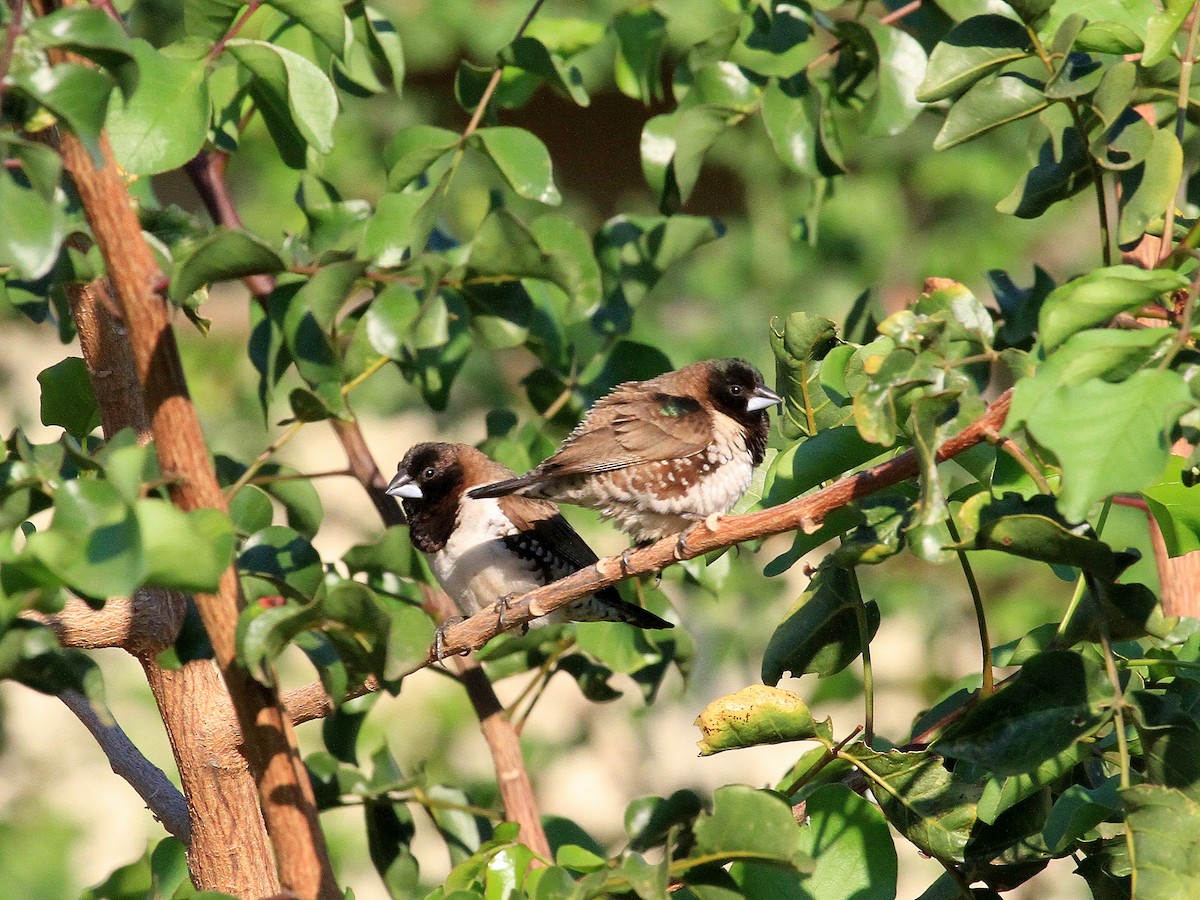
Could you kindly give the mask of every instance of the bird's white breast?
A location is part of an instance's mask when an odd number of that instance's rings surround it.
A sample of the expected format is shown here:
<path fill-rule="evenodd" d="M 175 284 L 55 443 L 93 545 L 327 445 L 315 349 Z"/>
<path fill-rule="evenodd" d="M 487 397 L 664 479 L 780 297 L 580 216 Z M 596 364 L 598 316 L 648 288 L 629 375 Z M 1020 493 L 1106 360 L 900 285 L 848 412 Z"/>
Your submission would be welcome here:
<path fill-rule="evenodd" d="M 468 616 L 507 595 L 524 593 L 543 584 L 531 561 L 522 559 L 505 545 L 503 538 L 516 533 L 516 528 L 502 511 L 496 499 L 471 499 L 464 496 L 460 502 L 457 522 L 445 546 L 428 558 L 435 575 L 462 615 Z"/>

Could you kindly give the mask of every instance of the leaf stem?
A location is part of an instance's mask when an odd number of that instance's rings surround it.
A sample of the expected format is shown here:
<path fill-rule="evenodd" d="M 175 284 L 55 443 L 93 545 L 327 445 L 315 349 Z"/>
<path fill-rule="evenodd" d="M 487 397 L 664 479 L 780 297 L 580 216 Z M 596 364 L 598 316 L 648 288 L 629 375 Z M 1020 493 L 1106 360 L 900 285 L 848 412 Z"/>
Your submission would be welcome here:
<path fill-rule="evenodd" d="M 855 566 L 847 568 L 856 599 L 855 612 L 861 645 L 863 669 L 864 701 L 864 713 L 863 736 L 864 743 L 869 747 L 874 739 L 874 701 L 873 668 L 870 650 L 870 636 L 865 604 Z"/>
<path fill-rule="evenodd" d="M 381 356 L 365 368 L 363 372 L 344 384 L 341 389 L 341 393 L 343 397 L 347 397 L 352 391 L 363 383 L 373 375 L 384 368 L 392 361 L 389 357 Z"/>
<path fill-rule="evenodd" d="M 6 29 L 3 47 L 0 51 L 0 97 L 2 97 L 5 89 L 4 81 L 9 69 L 17 36 L 22 31 L 21 24 L 24 7 L 24 0 L 13 0 L 11 11 L 12 17 Z"/>
<path fill-rule="evenodd" d="M 461 140 L 465 141 L 479 126 L 485 111 L 503 76 L 503 64 L 498 62 L 487 85 L 484 90 L 468 124 L 462 133 Z M 518 28 L 513 38 L 512 43 L 520 39 L 545 1 L 546 0 L 536 0 L 533 4 Z"/>
<path fill-rule="evenodd" d="M 1168 657 L 1164 658 L 1143 658 L 1117 659 L 1117 665 L 1122 668 L 1163 665 L 1163 666 L 1181 668 L 1191 670 L 1200 670 L 1200 662 L 1191 662 Z"/>
<path fill-rule="evenodd" d="M 262 0 L 249 0 L 245 10 L 229 29 L 213 47 L 208 56 L 209 64 L 213 63 L 224 51 L 228 42 L 238 34 L 247 21 L 257 10 L 261 4 Z"/>
<path fill-rule="evenodd" d="M 994 693 L 995 688 L 991 649 L 987 623 L 980 588 L 965 550 L 955 549 L 972 598 L 981 646 L 982 664 L 982 680 L 980 696 L 987 697 Z M 952 516 L 947 519 L 947 524 L 951 537 L 956 544 L 961 540 Z"/>
<path fill-rule="evenodd" d="M 1200 27 L 1200 0 L 1192 5 L 1191 21 L 1185 53 L 1181 61 L 1180 86 L 1177 98 L 1174 127 L 1176 137 L 1182 145 L 1184 133 L 1197 38 Z M 1168 256 L 1172 245 L 1177 198 L 1185 183 L 1184 177 L 1181 172 L 1180 183 L 1168 203 L 1164 218 L 1164 225 L 1159 254 L 1160 258 Z"/>
<path fill-rule="evenodd" d="M 305 423 L 298 420 L 291 423 L 268 447 L 264 449 L 233 484 L 225 490 L 226 497 L 231 498 L 254 477 L 261 468 L 276 452 L 296 435 Z"/>
<path fill-rule="evenodd" d="M 1041 494 L 1052 495 L 1053 490 L 1038 467 L 1019 445 L 1009 437 L 1001 435 L 998 430 L 994 430 L 987 435 L 988 441 L 1014 459 L 1029 476 Z"/>

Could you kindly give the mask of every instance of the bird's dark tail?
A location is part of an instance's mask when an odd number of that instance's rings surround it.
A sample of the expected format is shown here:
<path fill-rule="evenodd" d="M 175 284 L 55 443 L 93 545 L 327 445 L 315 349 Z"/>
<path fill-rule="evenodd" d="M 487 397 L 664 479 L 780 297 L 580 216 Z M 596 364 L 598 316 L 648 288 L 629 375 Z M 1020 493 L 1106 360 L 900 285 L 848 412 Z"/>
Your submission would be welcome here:
<path fill-rule="evenodd" d="M 646 609 L 621 599 L 614 588 L 608 588 L 597 593 L 596 599 L 601 601 L 608 612 L 612 613 L 611 621 L 621 621 L 642 629 L 652 630 L 674 628 L 673 624 Z"/>
<path fill-rule="evenodd" d="M 496 498 L 512 494 L 533 483 L 534 479 L 528 474 L 521 476 L 475 487 L 467 492 L 468 496 L 473 499 Z"/>

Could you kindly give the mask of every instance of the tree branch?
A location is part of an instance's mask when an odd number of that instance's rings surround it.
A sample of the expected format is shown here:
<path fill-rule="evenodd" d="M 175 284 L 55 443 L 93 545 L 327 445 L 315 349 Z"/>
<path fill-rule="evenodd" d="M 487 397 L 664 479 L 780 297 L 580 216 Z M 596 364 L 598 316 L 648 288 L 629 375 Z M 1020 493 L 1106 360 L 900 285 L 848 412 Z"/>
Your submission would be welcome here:
<path fill-rule="evenodd" d="M 816 492 L 774 507 L 740 515 L 721 517 L 711 529 L 707 522 L 699 522 L 681 535 L 668 537 L 646 547 L 629 550 L 623 557 L 609 557 L 568 576 L 510 601 L 503 611 L 504 630 L 499 627 L 499 608 L 494 604 L 445 630 L 443 645 L 445 654 L 474 651 L 498 634 L 553 611 L 573 601 L 631 577 L 656 573 L 670 565 L 749 540 L 797 530 L 809 533 L 816 531 L 828 514 L 852 502 L 916 476 L 920 470 L 915 451 L 910 450 L 886 462 L 844 478 Z M 938 461 L 945 461 L 982 442 L 1003 425 L 1009 407 L 1011 391 L 1007 391 L 990 405 L 984 416 L 950 439 L 937 452 Z M 435 661 L 432 647 L 425 666 Z"/>
<path fill-rule="evenodd" d="M 114 297 L 121 312 L 153 434 L 161 470 L 171 481 L 169 489 L 173 501 L 182 511 L 204 508 L 226 509 L 188 391 L 166 305 L 152 290 L 158 271 L 105 136 L 99 136 L 103 166 L 98 168 L 79 139 L 63 130 L 60 142 L 63 165 L 74 181 L 85 214 L 105 262 Z M 237 574 L 232 565 L 223 575 L 216 593 L 196 595 L 196 604 L 208 634 L 245 738 L 243 749 L 255 778 L 283 886 L 305 897 L 340 898 L 318 819 L 311 786 L 295 745 L 291 724 L 273 689 L 256 682 L 236 660 L 236 629 L 241 599 Z"/>
<path fill-rule="evenodd" d="M 88 699 L 79 691 L 67 690 L 59 694 L 59 698 L 90 732 L 106 756 L 113 772 L 129 783 L 168 832 L 187 846 L 192 842 L 188 805 L 182 793 L 174 787 L 163 771 L 146 759 L 116 722 L 103 722 Z"/>
<path fill-rule="evenodd" d="M 69 599 L 63 609 L 56 613 L 48 614 L 30 610 L 22 613 L 21 617 L 41 623 L 53 630 L 62 646 L 82 649 L 121 648 L 138 657 L 152 657 L 174 642 L 183 621 L 186 601 L 182 594 L 164 598 L 165 591 L 140 590 L 131 598 L 109 598 L 99 610 L 76 598 Z"/>
<path fill-rule="evenodd" d="M 49 626 L 59 631 L 60 639 L 98 641 L 97 626 L 105 623 L 117 632 L 126 631 L 121 617 L 129 614 L 126 649 L 137 654 L 172 747 L 191 822 L 187 865 L 196 888 L 244 896 L 272 896 L 281 889 L 254 781 L 236 742 L 217 726 L 237 719 L 220 674 L 209 659 L 190 660 L 178 669 L 163 668 L 154 660 L 157 648 L 175 640 L 189 600 L 177 592 L 146 589 L 130 599 L 116 598 L 88 616 L 71 604 Z M 66 285 L 82 351 L 107 438 L 126 427 L 134 430 L 140 443 L 148 443 L 153 437 L 129 345 L 117 320 L 105 281 L 97 280 L 85 285 Z M 163 634 L 150 633 L 161 624 Z"/>

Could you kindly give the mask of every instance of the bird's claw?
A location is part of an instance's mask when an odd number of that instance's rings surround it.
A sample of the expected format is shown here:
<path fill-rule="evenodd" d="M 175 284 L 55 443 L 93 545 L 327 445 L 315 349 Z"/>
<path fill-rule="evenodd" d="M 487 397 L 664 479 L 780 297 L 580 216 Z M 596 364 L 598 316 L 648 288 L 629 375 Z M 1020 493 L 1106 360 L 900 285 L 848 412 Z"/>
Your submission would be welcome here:
<path fill-rule="evenodd" d="M 675 545 L 673 549 L 673 556 L 678 561 L 684 561 L 695 556 L 697 552 L 687 543 L 687 530 L 679 534 Z"/>
<path fill-rule="evenodd" d="M 434 644 L 434 655 L 436 660 L 440 662 L 446 655 L 445 651 L 446 635 L 449 628 L 464 621 L 463 616 L 453 616 L 445 620 L 439 625 L 435 631 Z M 463 650 L 460 655 L 466 655 L 470 650 Z"/>
<path fill-rule="evenodd" d="M 511 593 L 501 597 L 496 600 L 497 619 L 497 626 L 500 631 L 504 631 L 508 630 L 508 624 L 506 620 L 506 614 L 509 608 L 510 603 L 516 595 Z"/>
<path fill-rule="evenodd" d="M 633 548 L 627 548 L 620 553 L 620 561 L 623 575 L 628 576 L 633 574 L 633 567 L 628 556 Z"/>

